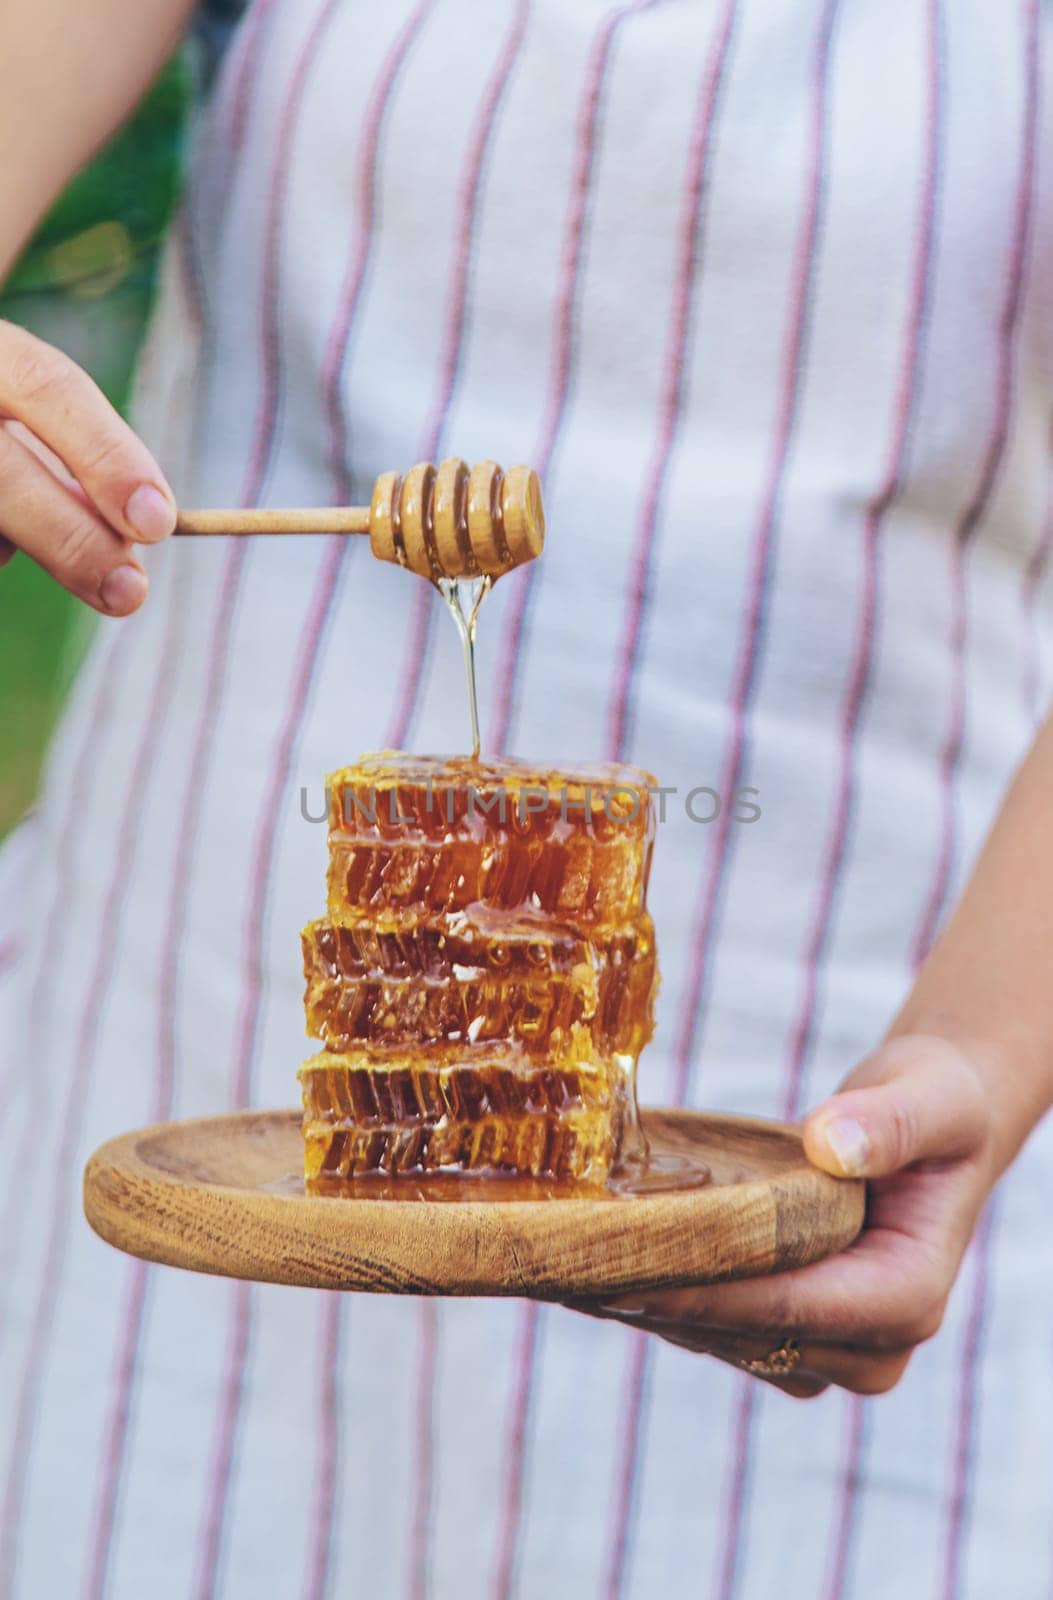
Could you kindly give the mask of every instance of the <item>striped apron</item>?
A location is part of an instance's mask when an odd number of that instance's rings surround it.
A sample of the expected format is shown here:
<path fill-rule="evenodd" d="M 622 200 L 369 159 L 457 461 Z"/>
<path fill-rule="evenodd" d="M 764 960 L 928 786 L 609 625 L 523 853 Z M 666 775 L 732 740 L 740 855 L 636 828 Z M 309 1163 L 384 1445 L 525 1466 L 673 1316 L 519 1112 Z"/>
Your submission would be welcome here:
<path fill-rule="evenodd" d="M 448 454 L 534 462 L 544 473 L 551 535 L 543 562 L 498 584 L 480 623 L 484 750 L 555 762 L 627 758 L 672 787 L 656 847 L 652 894 L 663 979 L 657 1036 L 641 1062 L 641 1098 L 791 1118 L 829 1093 L 886 1027 L 955 896 L 1045 703 L 1053 664 L 1048 485 L 1053 325 L 1049 8 L 1024 0 L 257 0 L 239 26 L 202 123 L 139 380 L 136 421 L 187 504 L 360 501 L 378 471 Z M 139 1122 L 292 1102 L 304 1040 L 297 929 L 322 907 L 326 839 L 317 818 L 324 772 L 370 748 L 461 751 L 468 736 L 456 638 L 427 586 L 371 560 L 363 541 L 183 541 L 151 553 L 151 602 L 132 622 L 102 624 L 55 743 L 42 804 L 0 857 L 0 1597 L 474 1597 L 711 1595 L 719 1600 L 1047 1598 L 1053 1578 L 1053 1241 L 1048 1226 L 1053 1126 L 1040 1127 L 996 1193 L 969 1252 L 942 1328 L 891 1395 L 867 1402 L 833 1390 L 805 1406 L 704 1358 L 558 1308 L 310 1293 L 146 1268 L 99 1243 L 79 1215 L 79 1170 L 97 1142 Z"/>

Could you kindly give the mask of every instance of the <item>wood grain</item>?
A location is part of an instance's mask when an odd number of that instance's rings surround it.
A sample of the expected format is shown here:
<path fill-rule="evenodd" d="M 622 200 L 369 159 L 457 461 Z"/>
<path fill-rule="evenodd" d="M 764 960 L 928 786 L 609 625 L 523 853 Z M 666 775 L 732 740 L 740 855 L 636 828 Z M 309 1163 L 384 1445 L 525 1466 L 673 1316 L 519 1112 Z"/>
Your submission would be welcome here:
<path fill-rule="evenodd" d="M 369 508 L 350 508 L 224 509 L 185 510 L 179 512 L 174 533 L 179 536 L 243 536 L 305 534 L 368 534 L 370 530 Z"/>
<path fill-rule="evenodd" d="M 293 1285 L 394 1293 L 558 1297 L 696 1283 L 767 1273 L 807 1263 L 851 1243 L 863 1223 L 865 1185 L 834 1179 L 806 1163 L 797 1131 L 778 1124 L 690 1112 L 644 1111 L 647 1134 L 702 1158 L 712 1169 L 709 1185 L 657 1193 L 540 1199 L 502 1198 L 503 1180 L 477 1180 L 478 1198 L 434 1201 L 413 1197 L 413 1180 L 404 1180 L 409 1198 L 309 1198 L 294 1188 L 303 1160 L 298 1111 L 267 1111 L 168 1124 L 122 1135 L 101 1147 L 86 1165 L 84 1209 L 94 1230 L 117 1248 L 152 1261 L 214 1274 Z"/>

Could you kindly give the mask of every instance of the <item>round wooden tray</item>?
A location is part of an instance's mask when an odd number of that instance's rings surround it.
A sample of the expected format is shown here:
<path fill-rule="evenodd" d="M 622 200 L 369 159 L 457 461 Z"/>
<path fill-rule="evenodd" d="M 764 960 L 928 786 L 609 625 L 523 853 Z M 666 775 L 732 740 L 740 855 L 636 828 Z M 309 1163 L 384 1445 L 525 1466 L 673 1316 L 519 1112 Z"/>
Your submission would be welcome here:
<path fill-rule="evenodd" d="M 649 1193 L 523 1198 L 524 1185 L 485 1178 L 468 1185 L 439 1178 L 455 1198 L 421 1199 L 412 1178 L 388 1184 L 395 1197 L 376 1198 L 367 1181 L 355 1197 L 311 1198 L 302 1193 L 300 1115 L 294 1111 L 248 1112 L 147 1128 L 110 1140 L 91 1157 L 84 1178 L 84 1210 L 95 1232 L 123 1251 L 157 1262 L 231 1277 L 319 1288 L 418 1294 L 564 1297 L 690 1284 L 761 1274 L 805 1264 L 848 1245 L 863 1225 L 865 1185 L 831 1178 L 806 1162 L 798 1132 L 781 1124 L 681 1111 L 643 1111 L 643 1127 L 653 1141 L 710 1166 L 710 1183 Z"/>

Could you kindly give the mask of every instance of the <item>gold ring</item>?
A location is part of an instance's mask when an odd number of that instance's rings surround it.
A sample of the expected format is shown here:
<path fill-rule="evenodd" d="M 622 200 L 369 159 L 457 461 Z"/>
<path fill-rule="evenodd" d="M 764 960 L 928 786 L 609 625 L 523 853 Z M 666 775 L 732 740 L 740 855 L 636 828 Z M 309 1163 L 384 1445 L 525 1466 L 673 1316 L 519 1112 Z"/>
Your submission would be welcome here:
<path fill-rule="evenodd" d="M 786 1337 L 779 1346 L 766 1357 L 748 1360 L 741 1363 L 744 1369 L 756 1375 L 764 1377 L 774 1377 L 783 1376 L 793 1371 L 800 1361 L 800 1348 L 795 1338 Z"/>

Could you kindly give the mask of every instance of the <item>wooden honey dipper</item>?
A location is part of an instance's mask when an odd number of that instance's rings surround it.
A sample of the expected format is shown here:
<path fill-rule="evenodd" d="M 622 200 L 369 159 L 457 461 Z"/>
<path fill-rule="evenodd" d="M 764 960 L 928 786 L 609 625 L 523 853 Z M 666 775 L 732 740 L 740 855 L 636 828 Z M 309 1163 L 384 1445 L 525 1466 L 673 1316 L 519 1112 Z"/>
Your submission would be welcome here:
<path fill-rule="evenodd" d="M 452 457 L 436 467 L 430 463 L 418 464 L 403 476 L 389 471 L 376 479 L 370 507 L 299 509 L 196 510 L 180 512 L 175 531 L 178 535 L 338 534 L 368 534 L 374 556 L 398 564 L 427 579 L 497 576 L 539 556 L 544 545 L 545 523 L 540 481 L 534 468 L 516 465 L 506 472 L 490 460 L 469 469 L 464 461 Z"/>

